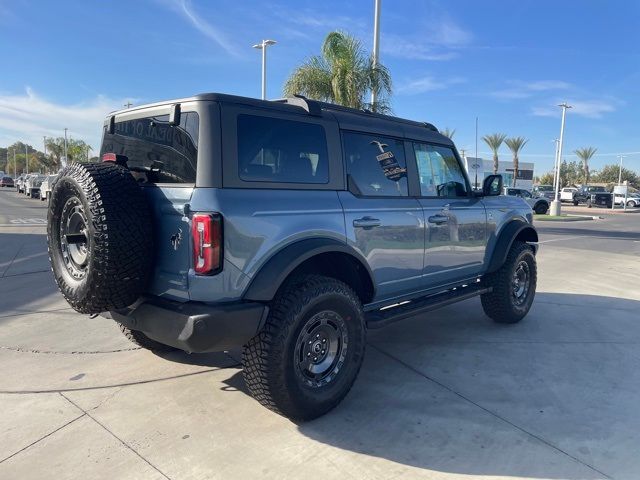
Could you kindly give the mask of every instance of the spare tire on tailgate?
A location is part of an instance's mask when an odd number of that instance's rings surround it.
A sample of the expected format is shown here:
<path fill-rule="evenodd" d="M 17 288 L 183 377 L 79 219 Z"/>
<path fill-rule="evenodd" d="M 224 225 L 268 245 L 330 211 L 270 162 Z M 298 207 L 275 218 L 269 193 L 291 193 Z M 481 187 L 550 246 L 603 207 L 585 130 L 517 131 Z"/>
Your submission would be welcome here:
<path fill-rule="evenodd" d="M 72 164 L 61 171 L 52 188 L 48 216 L 47 236 L 50 262 L 58 287 L 69 304 L 78 312 L 90 314 L 127 307 L 136 301 L 145 290 L 152 270 L 153 253 L 151 212 L 143 191 L 125 167 L 110 162 L 98 164 Z"/>

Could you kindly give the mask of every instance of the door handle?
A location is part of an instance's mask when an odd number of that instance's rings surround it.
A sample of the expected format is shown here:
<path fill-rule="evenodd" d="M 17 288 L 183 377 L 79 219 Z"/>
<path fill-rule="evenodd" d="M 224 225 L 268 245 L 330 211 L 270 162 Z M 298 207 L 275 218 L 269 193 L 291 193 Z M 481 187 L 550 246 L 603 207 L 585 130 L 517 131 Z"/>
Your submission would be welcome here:
<path fill-rule="evenodd" d="M 435 215 L 428 217 L 428 219 L 429 223 L 440 224 L 447 223 L 449 219 L 447 216 L 441 215 Z"/>
<path fill-rule="evenodd" d="M 381 226 L 381 220 L 372 217 L 366 216 L 365 217 L 358 219 L 353 220 L 353 226 L 356 228 L 371 228 Z"/>

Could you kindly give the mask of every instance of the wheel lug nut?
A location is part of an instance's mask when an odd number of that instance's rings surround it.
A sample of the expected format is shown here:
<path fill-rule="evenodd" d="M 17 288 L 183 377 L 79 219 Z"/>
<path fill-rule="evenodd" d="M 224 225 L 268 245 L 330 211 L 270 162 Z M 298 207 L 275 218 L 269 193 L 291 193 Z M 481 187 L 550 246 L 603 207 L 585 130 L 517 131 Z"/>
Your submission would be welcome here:
<path fill-rule="evenodd" d="M 326 339 L 324 339 L 323 338 L 322 343 L 326 343 Z"/>
<path fill-rule="evenodd" d="M 324 355 L 325 354 L 325 350 L 321 350 L 323 351 L 320 353 Z"/>
<path fill-rule="evenodd" d="M 317 358 L 317 357 L 314 357 L 313 361 L 314 360 L 315 363 L 318 359 Z"/>
<path fill-rule="evenodd" d="M 321 336 L 318 334 L 317 333 L 316 338 L 319 338 Z"/>
<path fill-rule="evenodd" d="M 307 356 L 308 357 L 310 357 L 310 353 L 308 351 Z"/>

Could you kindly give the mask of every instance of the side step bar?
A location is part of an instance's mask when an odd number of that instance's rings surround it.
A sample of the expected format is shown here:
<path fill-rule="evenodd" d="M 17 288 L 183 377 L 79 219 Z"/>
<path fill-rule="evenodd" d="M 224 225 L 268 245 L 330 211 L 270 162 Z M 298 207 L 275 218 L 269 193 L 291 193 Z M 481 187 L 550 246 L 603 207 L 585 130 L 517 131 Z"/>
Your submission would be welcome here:
<path fill-rule="evenodd" d="M 464 287 L 459 287 L 439 293 L 415 299 L 411 301 L 393 307 L 367 312 L 366 317 L 367 327 L 371 329 L 380 328 L 394 322 L 419 314 L 427 312 L 492 291 L 492 287 L 485 287 L 478 284 Z"/>

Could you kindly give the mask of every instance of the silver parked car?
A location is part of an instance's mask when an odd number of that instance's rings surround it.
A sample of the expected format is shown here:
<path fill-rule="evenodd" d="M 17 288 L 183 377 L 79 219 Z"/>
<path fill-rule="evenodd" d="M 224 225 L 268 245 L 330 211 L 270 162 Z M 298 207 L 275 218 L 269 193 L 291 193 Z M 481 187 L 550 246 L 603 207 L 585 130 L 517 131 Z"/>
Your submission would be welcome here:
<path fill-rule="evenodd" d="M 536 214 L 545 214 L 549 209 L 549 200 L 545 197 L 542 196 L 538 197 L 534 197 L 532 193 L 525 189 L 505 187 L 505 195 L 514 196 L 523 198 Z"/>

